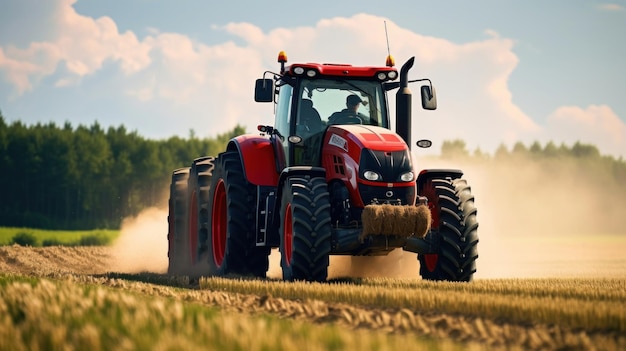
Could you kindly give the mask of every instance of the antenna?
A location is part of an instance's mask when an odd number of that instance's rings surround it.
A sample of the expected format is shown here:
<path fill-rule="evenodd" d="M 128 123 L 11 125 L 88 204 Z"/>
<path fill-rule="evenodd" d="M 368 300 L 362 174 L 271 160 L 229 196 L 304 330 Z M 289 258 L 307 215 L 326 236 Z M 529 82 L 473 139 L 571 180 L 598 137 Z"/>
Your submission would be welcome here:
<path fill-rule="evenodd" d="M 385 32 L 387 47 L 389 57 L 390 55 L 389 39 L 387 30 L 386 19 L 384 22 Z"/>
<path fill-rule="evenodd" d="M 391 67 L 395 66 L 395 61 L 393 57 L 391 56 L 390 52 L 389 41 L 389 37 L 388 37 L 386 21 L 384 21 L 385 33 L 387 45 L 388 55 L 386 61 L 386 66 Z"/>

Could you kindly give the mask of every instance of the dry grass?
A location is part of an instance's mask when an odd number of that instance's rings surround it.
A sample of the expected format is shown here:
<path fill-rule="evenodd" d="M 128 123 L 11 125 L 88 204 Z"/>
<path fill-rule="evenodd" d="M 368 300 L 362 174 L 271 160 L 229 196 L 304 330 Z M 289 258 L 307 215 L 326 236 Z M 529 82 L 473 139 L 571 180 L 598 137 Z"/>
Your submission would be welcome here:
<path fill-rule="evenodd" d="M 390 335 L 383 333 L 359 331 L 347 333 L 339 327 L 331 325 L 313 325 L 302 322 L 294 322 L 267 316 L 254 316 L 238 313 L 227 313 L 195 303 L 111 289 L 102 286 L 77 284 L 67 281 L 57 282 L 45 279 L 27 279 L 15 276 L 0 276 L 0 350 L 180 350 L 204 349 L 209 350 L 357 350 L 361 349 L 390 350 L 404 349 L 408 345 L 421 349 L 465 349 L 449 341 L 432 341 L 408 335 Z"/>
<path fill-rule="evenodd" d="M 368 279 L 360 280 L 356 283 L 341 283 L 327 284 L 300 282 L 293 283 L 215 278 L 205 278 L 200 281 L 201 288 L 247 294 L 267 295 L 289 299 L 313 299 L 330 302 L 398 309 L 407 308 L 415 311 L 444 313 L 456 315 L 475 316 L 519 324 L 531 324 L 558 325 L 574 329 L 626 333 L 626 279 L 556 279 L 482 280 L 470 284 L 413 280 L 408 281 L 388 279 Z"/>
<path fill-rule="evenodd" d="M 626 279 L 512 279 L 478 280 L 469 284 L 393 279 L 345 279 L 323 284 L 281 281 L 204 278 L 198 284 L 187 277 L 175 277 L 153 273 L 107 273 L 115 259 L 108 248 L 88 247 L 66 247 L 32 248 L 9 246 L 0 248 L 0 271 L 14 273 L 0 274 L 0 349 L 181 349 L 223 347 L 227 349 L 276 349 L 298 347 L 304 349 L 387 349 L 398 348 L 459 349 L 546 349 L 625 350 Z M 225 338 L 227 345 L 213 339 L 235 334 L 240 337 L 236 340 Z M 259 330 L 253 333 L 261 346 L 251 345 L 250 330 Z M 176 317 L 179 309 L 183 309 L 183 321 Z M 109 302 L 103 305 L 98 299 Z"/>

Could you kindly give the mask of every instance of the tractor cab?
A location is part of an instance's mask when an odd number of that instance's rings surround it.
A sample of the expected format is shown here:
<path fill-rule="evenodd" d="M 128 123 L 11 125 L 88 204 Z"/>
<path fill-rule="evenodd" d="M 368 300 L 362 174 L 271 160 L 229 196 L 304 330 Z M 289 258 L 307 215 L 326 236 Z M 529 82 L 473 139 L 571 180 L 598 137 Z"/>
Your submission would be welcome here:
<path fill-rule="evenodd" d="M 390 121 L 384 82 L 391 81 L 398 77 L 398 73 L 394 67 L 358 67 L 340 64 L 295 64 L 285 67 L 287 60 L 286 55 L 281 51 L 278 60 L 281 64 L 281 74 L 273 73 L 273 79 L 258 79 L 256 85 L 255 100 L 259 102 L 276 102 L 275 121 L 273 129 L 280 135 L 285 158 L 285 167 L 301 165 L 319 166 L 321 146 L 325 130 L 332 125 L 356 124 L 386 128 L 390 128 Z"/>

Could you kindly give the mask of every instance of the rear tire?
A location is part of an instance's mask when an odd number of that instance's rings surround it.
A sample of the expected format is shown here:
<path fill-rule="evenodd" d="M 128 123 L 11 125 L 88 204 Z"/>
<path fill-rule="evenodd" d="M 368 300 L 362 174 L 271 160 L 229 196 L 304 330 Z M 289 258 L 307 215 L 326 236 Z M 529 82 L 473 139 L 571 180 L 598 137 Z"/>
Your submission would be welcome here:
<path fill-rule="evenodd" d="M 188 188 L 189 168 L 181 168 L 173 171 L 171 179 L 169 203 L 168 222 L 168 232 L 167 236 L 168 242 L 168 274 L 177 275 L 182 274 L 185 269 L 185 262 L 186 258 L 185 251 L 183 247 L 185 238 L 187 231 L 187 196 Z"/>
<path fill-rule="evenodd" d="M 331 244 L 331 221 L 329 195 L 325 178 L 305 176 L 286 179 L 282 192 L 280 219 L 280 238 L 281 264 L 284 280 L 325 281 L 327 277 Z"/>
<path fill-rule="evenodd" d="M 209 274 L 221 276 L 228 274 L 251 275 L 259 277 L 265 277 L 269 266 L 269 259 L 270 247 L 256 247 L 256 188 L 245 179 L 241 159 L 238 152 L 224 152 L 216 159 L 208 199 L 209 203 L 207 227 L 208 231 L 207 246 Z"/>
<path fill-rule="evenodd" d="M 199 275 L 207 268 L 198 264 L 208 260 L 207 256 L 208 220 L 209 192 L 213 168 L 214 168 L 214 157 L 206 156 L 193 161 L 189 172 L 187 201 L 188 199 L 188 220 L 187 237 L 185 241 L 186 255 L 186 265 L 187 271 L 185 274 L 194 276 Z"/>
<path fill-rule="evenodd" d="M 464 179 L 433 179 L 424 190 L 424 195 L 426 195 L 434 213 L 432 218 L 438 222 L 433 224 L 433 229 L 427 234 L 426 239 L 432 242 L 438 249 L 432 254 L 419 254 L 418 258 L 420 265 L 420 274 L 423 279 L 434 280 L 463 281 L 471 281 L 476 270 L 478 236 L 477 232 L 478 224 L 476 217 L 477 210 L 474 204 L 474 197 L 471 193 L 471 189 Z"/>

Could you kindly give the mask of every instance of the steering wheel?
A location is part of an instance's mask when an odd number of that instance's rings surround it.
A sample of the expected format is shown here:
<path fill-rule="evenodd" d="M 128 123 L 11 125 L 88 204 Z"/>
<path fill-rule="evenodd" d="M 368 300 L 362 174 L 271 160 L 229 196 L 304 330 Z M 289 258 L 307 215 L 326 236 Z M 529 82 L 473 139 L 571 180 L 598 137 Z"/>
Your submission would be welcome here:
<path fill-rule="evenodd" d="M 349 114 L 351 115 L 342 116 L 338 118 L 333 121 L 333 124 L 363 124 L 363 120 L 358 115 L 354 114 Z"/>

